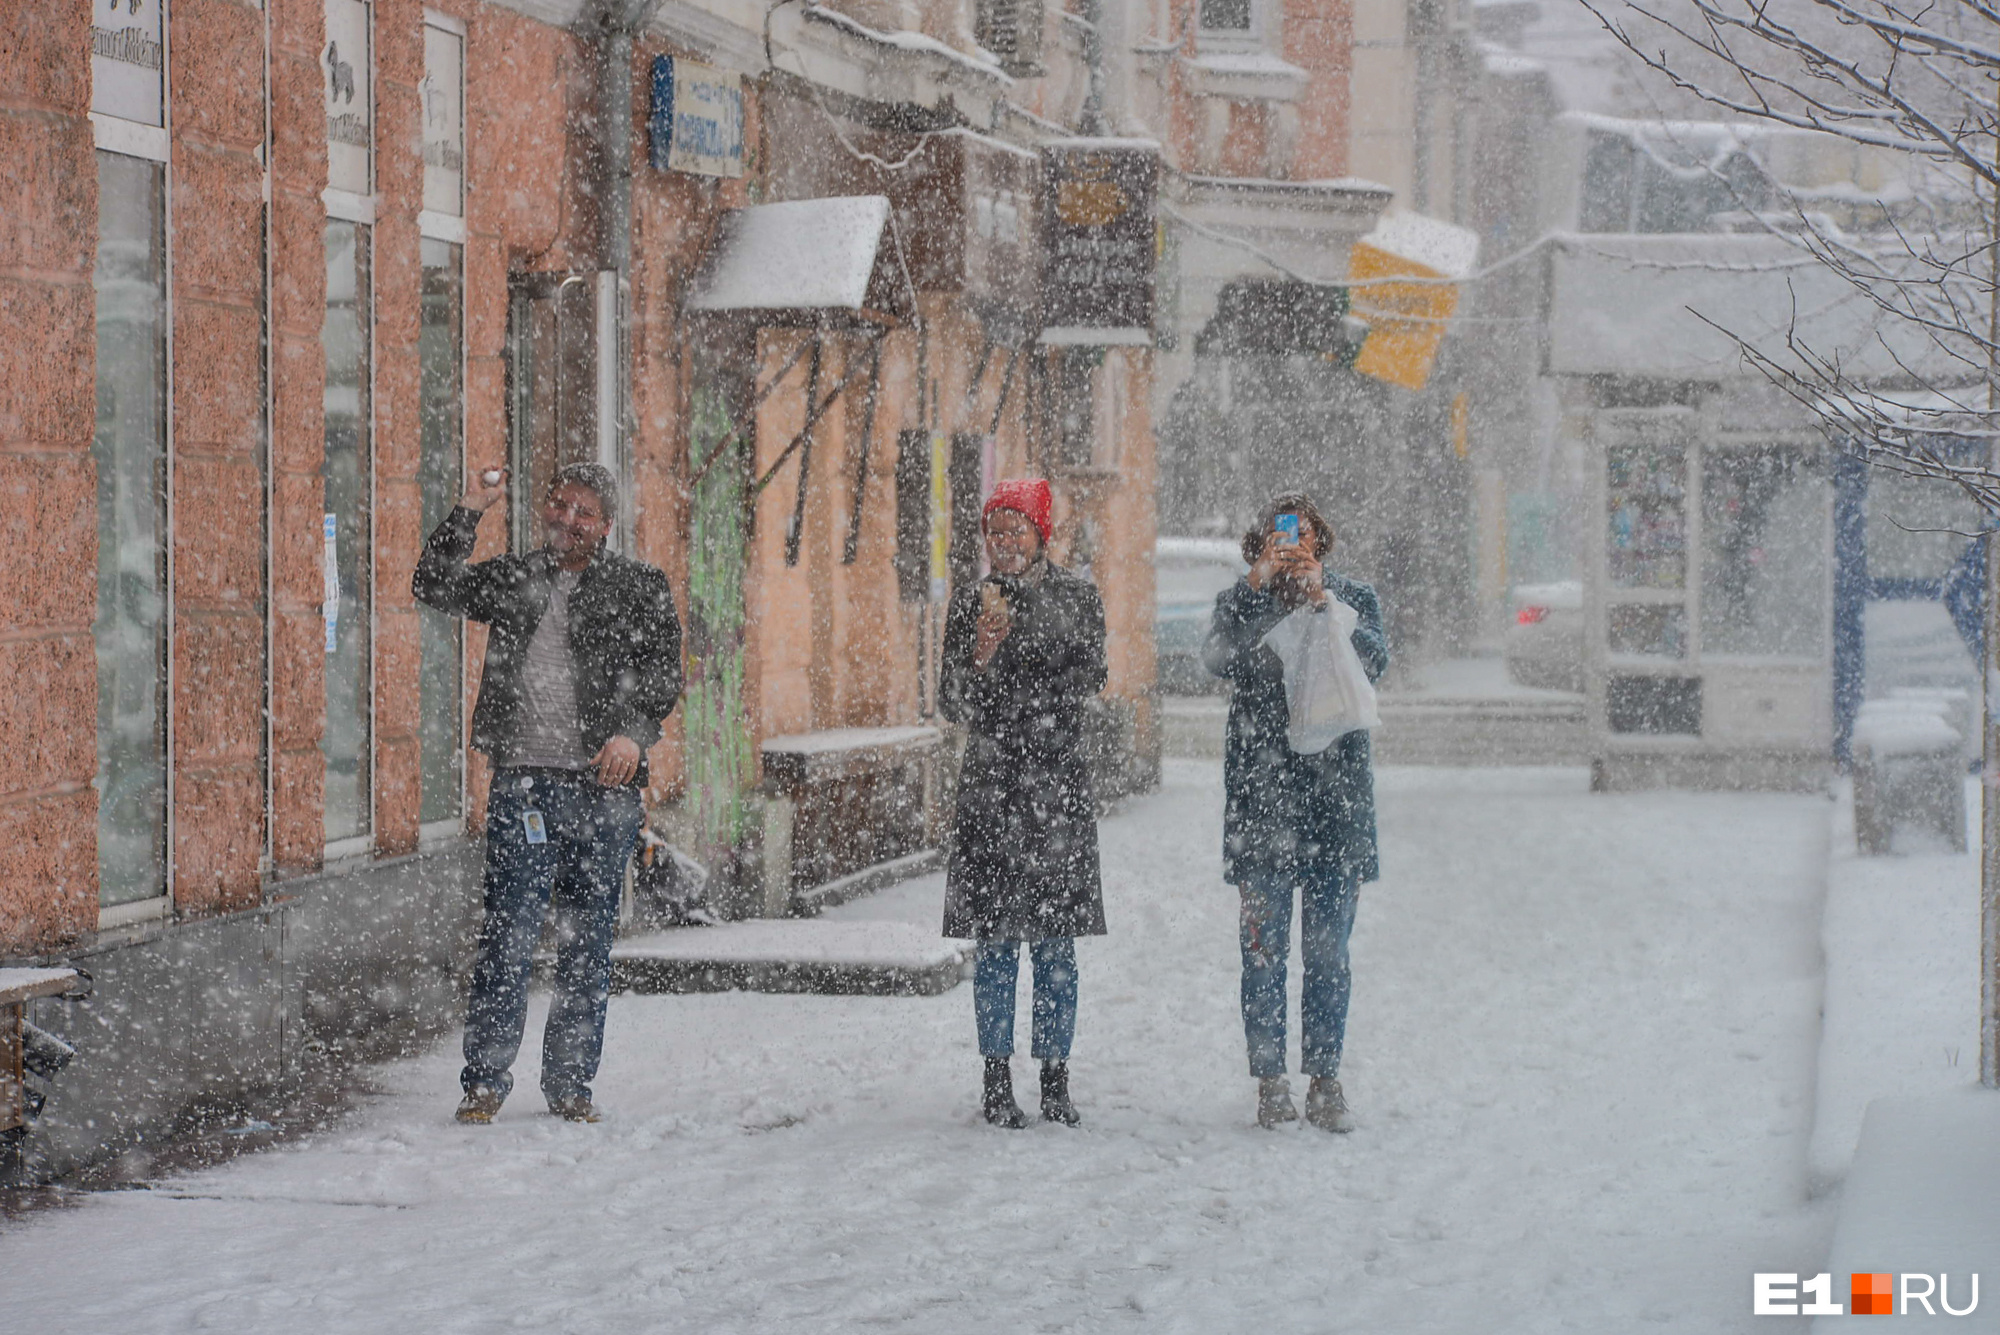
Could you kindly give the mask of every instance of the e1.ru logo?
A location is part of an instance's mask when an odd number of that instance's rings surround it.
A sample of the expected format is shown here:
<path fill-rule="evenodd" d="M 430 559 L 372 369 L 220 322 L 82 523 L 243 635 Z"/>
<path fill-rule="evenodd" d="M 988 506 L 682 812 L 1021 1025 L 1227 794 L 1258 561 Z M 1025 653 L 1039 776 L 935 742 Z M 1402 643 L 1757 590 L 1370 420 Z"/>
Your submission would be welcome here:
<path fill-rule="evenodd" d="M 1960 1310 L 1949 1305 L 1949 1275 L 1869 1273 L 1851 1273 L 1849 1309 L 1832 1300 L 1832 1276 L 1824 1272 L 1801 1282 L 1799 1275 L 1786 1273 L 1758 1273 L 1753 1276 L 1753 1314 L 1794 1316 L 1911 1314 L 1911 1303 L 1920 1304 L 1925 1315 L 1941 1314 L 1932 1305 L 1933 1297 L 1945 1315 L 1962 1316 L 1975 1312 L 1978 1301 L 1978 1274 L 1971 1275 L 1969 1304 Z"/>

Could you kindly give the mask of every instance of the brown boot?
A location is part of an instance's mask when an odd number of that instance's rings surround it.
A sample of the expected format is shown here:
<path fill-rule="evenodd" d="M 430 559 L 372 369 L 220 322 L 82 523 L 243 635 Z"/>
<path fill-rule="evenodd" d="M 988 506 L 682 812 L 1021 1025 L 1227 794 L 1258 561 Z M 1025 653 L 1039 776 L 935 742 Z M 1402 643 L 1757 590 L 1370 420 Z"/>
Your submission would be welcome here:
<path fill-rule="evenodd" d="M 1304 1117 L 1308 1123 L 1324 1131 L 1335 1133 L 1348 1133 L 1353 1127 L 1339 1080 L 1328 1076 L 1315 1076 L 1311 1078 Z"/>
<path fill-rule="evenodd" d="M 1259 1078 L 1258 1087 L 1257 1124 L 1267 1130 L 1298 1120 L 1298 1114 L 1287 1079 L 1283 1076 Z"/>
<path fill-rule="evenodd" d="M 466 1092 L 454 1115 L 458 1123 L 468 1125 L 484 1125 L 492 1122 L 503 1104 L 504 1098 L 490 1087 L 485 1085 L 476 1085 Z"/>

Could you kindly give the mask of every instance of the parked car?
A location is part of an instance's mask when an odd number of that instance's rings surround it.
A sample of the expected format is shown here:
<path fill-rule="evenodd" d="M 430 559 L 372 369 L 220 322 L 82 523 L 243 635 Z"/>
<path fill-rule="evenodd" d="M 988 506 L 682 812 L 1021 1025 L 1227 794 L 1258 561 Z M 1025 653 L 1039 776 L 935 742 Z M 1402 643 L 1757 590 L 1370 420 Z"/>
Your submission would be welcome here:
<path fill-rule="evenodd" d="M 1160 689 L 1166 694 L 1204 694 L 1224 692 L 1226 683 L 1210 674 L 1201 662 L 1201 649 L 1209 627 L 1216 597 L 1247 571 L 1237 543 L 1219 539 L 1163 537 L 1156 541 L 1156 649 Z"/>
<path fill-rule="evenodd" d="M 1517 585 L 1512 591 L 1512 620 L 1505 630 L 1504 655 L 1508 675 L 1517 683 L 1527 687 L 1575 692 L 1583 690 L 1583 591 L 1581 581 L 1570 580 L 1539 584 Z"/>

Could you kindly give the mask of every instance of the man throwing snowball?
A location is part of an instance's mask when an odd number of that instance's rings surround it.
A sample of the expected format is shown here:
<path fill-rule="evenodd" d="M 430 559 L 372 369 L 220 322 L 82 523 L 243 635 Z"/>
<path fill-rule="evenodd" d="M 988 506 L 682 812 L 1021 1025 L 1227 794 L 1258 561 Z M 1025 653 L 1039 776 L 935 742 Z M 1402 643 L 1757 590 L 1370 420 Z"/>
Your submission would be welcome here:
<path fill-rule="evenodd" d="M 600 1061 L 609 988 L 610 952 L 625 870 L 642 826 L 647 753 L 681 694 L 680 628 L 667 576 L 657 568 L 605 550 L 617 502 L 616 480 L 603 466 L 584 462 L 560 469 L 542 502 L 544 547 L 469 564 L 482 514 L 507 495 L 505 472 L 475 477 L 464 498 L 427 541 L 412 582 L 416 599 L 442 612 L 489 624 L 490 630 L 470 743 L 494 764 L 488 807 L 484 905 L 465 1028 L 460 1123 L 489 1124 L 512 1089 L 512 1065 L 523 1034 L 533 952 L 552 905 L 558 928 L 554 992 L 544 1034 L 541 1086 L 551 1112 L 570 1121 L 598 1122 L 590 1087 Z"/>

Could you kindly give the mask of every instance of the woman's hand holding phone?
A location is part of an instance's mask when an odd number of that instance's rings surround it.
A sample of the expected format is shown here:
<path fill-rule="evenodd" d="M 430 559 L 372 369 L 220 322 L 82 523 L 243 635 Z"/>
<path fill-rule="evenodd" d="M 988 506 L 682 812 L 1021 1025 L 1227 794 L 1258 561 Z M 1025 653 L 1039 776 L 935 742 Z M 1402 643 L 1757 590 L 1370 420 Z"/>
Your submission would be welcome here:
<path fill-rule="evenodd" d="M 1316 606 L 1325 604 L 1322 565 L 1306 546 L 1298 540 L 1298 515 L 1278 515 L 1258 560 L 1251 568 L 1248 578 L 1253 588 L 1271 593 L 1290 606 L 1310 603 Z M 1283 522 L 1288 519 L 1293 522 L 1288 528 Z"/>
<path fill-rule="evenodd" d="M 1013 619 L 1011 606 L 999 587 L 991 583 L 984 583 L 979 588 L 982 609 L 976 624 L 975 667 L 983 671 L 1011 630 Z"/>

